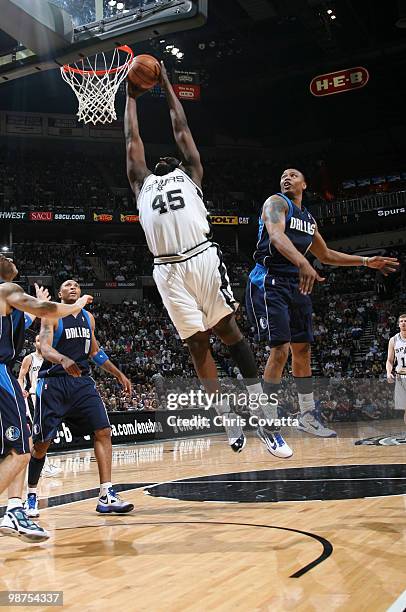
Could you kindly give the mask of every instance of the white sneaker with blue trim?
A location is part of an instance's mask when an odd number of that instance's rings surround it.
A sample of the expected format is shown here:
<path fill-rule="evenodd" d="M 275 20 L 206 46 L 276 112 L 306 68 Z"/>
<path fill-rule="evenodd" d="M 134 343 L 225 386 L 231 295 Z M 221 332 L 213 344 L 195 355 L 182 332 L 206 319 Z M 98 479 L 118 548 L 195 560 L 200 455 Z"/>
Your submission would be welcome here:
<path fill-rule="evenodd" d="M 279 431 L 268 431 L 263 427 L 259 427 L 256 429 L 256 433 L 259 438 L 265 445 L 268 451 L 273 455 L 279 458 L 288 458 L 293 455 L 293 451 L 286 442 L 283 437 Z"/>
<path fill-rule="evenodd" d="M 120 497 L 115 491 L 113 487 L 110 487 L 106 495 L 100 496 L 97 504 L 96 511 L 103 514 L 111 513 L 124 514 L 130 512 L 134 509 L 134 505 L 123 500 Z"/>

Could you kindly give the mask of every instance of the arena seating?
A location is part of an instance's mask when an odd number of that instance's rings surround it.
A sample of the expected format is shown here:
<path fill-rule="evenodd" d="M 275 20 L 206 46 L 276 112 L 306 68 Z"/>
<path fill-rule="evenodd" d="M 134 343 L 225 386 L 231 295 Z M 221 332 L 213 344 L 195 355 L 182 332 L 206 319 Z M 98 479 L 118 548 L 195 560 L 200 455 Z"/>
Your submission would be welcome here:
<path fill-rule="evenodd" d="M 48 148 L 45 140 L 42 147 L 34 152 L 18 153 L 12 149 L 0 147 L 0 210 L 44 210 L 71 209 L 108 212 L 132 212 L 135 205 L 128 183 L 125 170 L 124 149 L 118 149 L 119 153 L 109 157 L 89 151 L 82 151 L 80 157 L 68 149 L 63 155 L 63 164 L 60 163 L 60 155 Z M 312 155 L 298 159 L 283 160 L 247 158 L 205 158 L 203 190 L 207 207 L 210 212 L 245 215 L 256 214 L 269 191 L 278 189 L 278 175 L 283 167 L 295 165 L 304 171 L 311 179 L 311 187 L 306 195 L 320 217 L 324 206 L 331 211 L 335 201 L 357 198 L 365 198 L 372 194 L 404 189 L 406 182 L 399 179 L 406 174 L 396 171 L 384 172 L 382 176 L 400 176 L 398 181 L 358 187 L 355 179 L 353 188 L 343 189 L 338 178 L 332 179 L 332 185 L 327 191 L 320 181 L 317 156 Z M 152 168 L 156 160 L 150 159 L 147 164 Z"/>
<path fill-rule="evenodd" d="M 397 316 L 406 298 L 404 273 L 396 273 L 386 294 L 383 276 L 362 268 L 326 268 L 321 271 L 328 279 L 314 291 L 314 320 L 313 371 L 316 376 L 325 377 L 340 385 L 357 378 L 363 385 L 366 378 L 384 379 L 388 338 L 396 332 Z M 152 410 L 163 407 L 153 382 L 162 377 L 168 380 L 178 376 L 194 377 L 194 370 L 186 347 L 180 340 L 163 307 L 145 298 L 141 302 L 125 301 L 120 306 L 96 302 L 91 308 L 96 317 L 98 339 L 113 360 L 134 383 L 133 398 L 126 398 L 116 381 L 96 367 L 93 372 L 108 410 Z M 53 275 L 57 284 L 71 276 L 82 282 L 96 279 L 95 275 L 88 258 L 97 255 L 114 279 L 119 274 L 128 281 L 144 271 L 149 275 L 150 263 L 145 246 L 92 243 L 88 245 L 64 244 L 19 243 L 14 246 L 17 261 L 24 273 Z M 343 420 L 354 418 L 374 419 L 379 411 L 387 416 L 392 414 L 390 406 L 391 396 L 369 398 L 361 407 L 348 406 L 324 393 L 320 406 L 321 413 L 328 420 Z M 269 346 L 257 342 L 254 329 L 248 324 L 243 304 L 238 314 L 239 324 L 252 343 L 256 360 L 262 373 L 270 350 Z M 220 375 L 234 378 L 239 376 L 225 346 L 214 338 L 212 346 Z M 231 280 L 244 282 L 253 263 L 239 261 L 232 249 L 225 248 L 225 258 Z M 281 410 L 293 415 L 298 408 L 291 384 L 286 384 L 281 399 Z M 401 249 L 392 253 L 405 262 L 406 252 Z M 32 345 L 27 342 L 25 351 L 32 350 Z M 50 248 L 53 254 L 52 264 L 48 256 Z M 382 394 L 389 391 L 382 385 Z M 287 381 L 292 381 L 287 370 Z"/>

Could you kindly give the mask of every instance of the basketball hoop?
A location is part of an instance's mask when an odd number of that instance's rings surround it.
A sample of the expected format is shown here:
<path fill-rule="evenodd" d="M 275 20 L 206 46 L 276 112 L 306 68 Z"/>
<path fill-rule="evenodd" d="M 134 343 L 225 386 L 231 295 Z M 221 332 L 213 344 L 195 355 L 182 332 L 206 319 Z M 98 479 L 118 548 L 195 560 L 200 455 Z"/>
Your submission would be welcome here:
<path fill-rule="evenodd" d="M 114 49 L 111 60 L 107 59 L 105 53 L 101 52 L 97 53 L 93 59 L 85 58 L 72 65 L 67 64 L 61 67 L 62 78 L 69 84 L 78 99 L 79 107 L 77 115 L 83 123 L 103 124 L 110 123 L 117 118 L 115 107 L 115 98 L 120 84 L 126 77 L 130 69 L 134 54 L 130 47 L 124 45 Z"/>

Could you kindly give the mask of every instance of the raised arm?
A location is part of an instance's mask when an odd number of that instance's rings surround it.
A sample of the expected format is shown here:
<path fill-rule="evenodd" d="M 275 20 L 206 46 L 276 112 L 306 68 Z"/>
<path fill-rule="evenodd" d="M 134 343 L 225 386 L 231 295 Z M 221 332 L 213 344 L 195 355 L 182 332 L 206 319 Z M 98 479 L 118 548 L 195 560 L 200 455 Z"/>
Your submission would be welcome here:
<path fill-rule="evenodd" d="M 161 85 L 165 91 L 168 104 L 170 109 L 170 113 L 175 141 L 182 154 L 184 160 L 184 164 L 194 182 L 201 186 L 203 175 L 203 168 L 200 159 L 200 155 L 191 133 L 183 107 L 176 95 L 170 82 L 163 62 L 161 62 Z"/>
<path fill-rule="evenodd" d="M 113 375 L 121 384 L 127 394 L 131 396 L 132 392 L 132 385 L 130 381 L 110 360 L 105 352 L 99 345 L 95 335 L 95 321 L 94 316 L 90 313 L 88 313 L 91 322 L 92 332 L 90 356 L 93 360 L 95 364 L 105 371 Z"/>
<path fill-rule="evenodd" d="M 140 136 L 138 120 L 136 99 L 142 92 L 137 90 L 129 80 L 127 83 L 127 95 L 124 122 L 126 144 L 127 166 L 127 174 L 132 190 L 137 198 L 145 178 L 151 173 L 146 164 L 144 147 L 143 142 Z"/>
<path fill-rule="evenodd" d="M 44 317 L 48 316 L 59 318 L 78 313 L 87 303 L 91 303 L 93 299 L 90 295 L 85 295 L 80 298 L 73 304 L 63 304 L 45 300 L 40 300 L 25 293 L 21 287 L 13 283 L 5 283 L 1 288 L 4 297 L 8 305 L 21 311 L 26 312 L 37 317 Z"/>
<path fill-rule="evenodd" d="M 52 345 L 53 343 L 54 331 L 57 325 L 57 319 L 47 318 L 41 318 L 40 341 L 40 347 L 41 353 L 44 359 L 45 360 L 55 364 L 60 364 L 70 376 L 77 377 L 81 376 L 81 371 L 78 365 L 74 361 L 57 351 Z"/>
<path fill-rule="evenodd" d="M 395 354 L 394 347 L 394 339 L 393 337 L 389 340 L 388 347 L 388 352 L 387 356 L 386 367 L 387 379 L 389 383 L 393 383 L 395 380 L 395 378 L 393 374 L 393 370 Z"/>
<path fill-rule="evenodd" d="M 299 252 L 285 233 L 286 217 L 288 210 L 288 206 L 285 200 L 276 194 L 267 199 L 263 207 L 262 215 L 262 219 L 267 229 L 270 239 L 271 244 L 299 270 L 299 289 L 302 294 L 310 294 L 315 281 L 323 281 L 324 279 L 320 277 L 304 256 Z"/>
<path fill-rule="evenodd" d="M 366 257 L 355 255 L 351 255 L 338 252 L 329 248 L 317 228 L 314 236 L 312 245 L 309 251 L 318 258 L 320 262 L 330 265 L 339 266 L 365 266 L 380 270 L 386 276 L 391 273 L 397 271 L 399 264 L 398 259 L 378 256 L 370 257 Z"/>

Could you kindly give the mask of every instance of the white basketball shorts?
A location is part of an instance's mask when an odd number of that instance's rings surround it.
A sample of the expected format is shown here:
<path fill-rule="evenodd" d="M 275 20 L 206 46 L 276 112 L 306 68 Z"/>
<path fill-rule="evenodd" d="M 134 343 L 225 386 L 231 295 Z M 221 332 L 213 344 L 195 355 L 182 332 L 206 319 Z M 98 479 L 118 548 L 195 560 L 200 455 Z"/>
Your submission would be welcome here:
<path fill-rule="evenodd" d="M 406 375 L 400 375 L 396 375 L 395 390 L 395 410 L 406 410 Z"/>
<path fill-rule="evenodd" d="M 181 338 L 186 339 L 198 332 L 206 331 L 213 327 L 223 318 L 236 310 L 238 306 L 234 298 L 225 266 L 222 260 L 222 255 L 217 246 L 213 245 L 201 253 L 183 262 L 178 263 L 154 265 L 153 277 L 169 315 Z"/>

